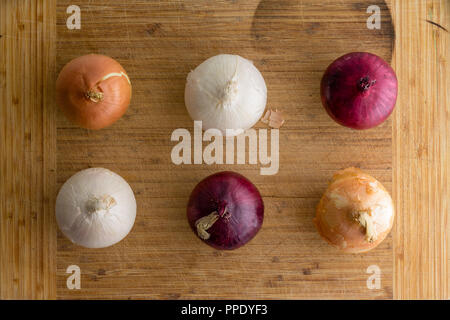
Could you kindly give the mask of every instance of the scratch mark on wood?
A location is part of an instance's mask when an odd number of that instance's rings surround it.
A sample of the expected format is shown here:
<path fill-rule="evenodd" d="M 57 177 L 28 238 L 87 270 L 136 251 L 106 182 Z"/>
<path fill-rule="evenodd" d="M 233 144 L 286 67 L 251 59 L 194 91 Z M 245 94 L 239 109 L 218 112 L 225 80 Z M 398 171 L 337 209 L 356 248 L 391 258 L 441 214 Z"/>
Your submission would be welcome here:
<path fill-rule="evenodd" d="M 304 275 L 311 275 L 312 274 L 310 269 L 309 268 L 306 268 L 302 269 L 303 276 Z"/>
<path fill-rule="evenodd" d="M 437 23 L 427 19 L 426 22 L 430 23 L 430 24 L 434 25 L 443 30 L 446 32 L 448 32 L 448 30 L 444 27 Z"/>
<path fill-rule="evenodd" d="M 161 28 L 161 23 L 156 23 L 149 25 L 147 30 L 146 30 L 148 34 L 149 35 L 151 36 L 152 35 Z"/>

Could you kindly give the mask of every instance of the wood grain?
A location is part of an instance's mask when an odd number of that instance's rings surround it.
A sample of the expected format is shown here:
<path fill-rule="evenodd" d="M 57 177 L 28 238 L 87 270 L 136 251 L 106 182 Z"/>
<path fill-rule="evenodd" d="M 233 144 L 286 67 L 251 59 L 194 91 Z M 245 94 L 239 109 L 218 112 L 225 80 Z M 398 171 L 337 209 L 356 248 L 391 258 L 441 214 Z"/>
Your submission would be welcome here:
<path fill-rule="evenodd" d="M 353 151 L 346 133 L 335 131 L 336 144 L 344 144 L 344 150 L 335 156 L 322 150 L 322 161 L 316 164 L 300 162 L 287 168 L 289 172 L 300 171 L 302 181 L 295 175 L 289 178 L 294 188 L 282 200 L 275 195 L 286 192 L 285 174 L 266 183 L 253 167 L 239 166 L 238 170 L 255 180 L 265 196 L 267 211 L 276 212 L 276 216 L 266 214 L 264 229 L 251 244 L 251 249 L 237 255 L 215 252 L 195 241 L 183 220 L 185 200 L 191 189 L 200 178 L 225 167 L 206 167 L 189 176 L 185 171 L 193 168 L 170 167 L 170 177 L 161 182 L 157 176 L 143 178 L 138 173 L 151 169 L 155 174 L 169 164 L 170 143 L 167 134 L 172 128 L 188 124 L 188 119 L 180 102 L 185 73 L 208 55 L 217 53 L 231 38 L 221 33 L 221 27 L 237 31 L 229 22 L 238 23 L 232 10 L 218 14 L 199 5 L 192 8 L 197 15 L 204 14 L 194 32 L 207 32 L 212 23 L 217 42 L 212 35 L 201 53 L 187 40 L 179 42 L 183 34 L 172 35 L 183 17 L 172 13 L 174 9 L 182 9 L 182 1 L 165 2 L 158 5 L 160 17 L 139 20 L 141 36 L 132 33 L 131 24 L 109 23 L 107 17 L 115 17 L 121 9 L 130 20 L 133 16 L 125 2 L 116 10 L 104 3 L 97 7 L 87 4 L 82 9 L 93 9 L 86 18 L 95 26 L 96 10 L 106 10 L 98 23 L 109 26 L 96 31 L 119 40 L 127 38 L 139 47 L 138 52 L 148 50 L 152 53 L 143 66 L 133 64 L 135 54 L 122 41 L 112 42 L 92 38 L 84 44 L 94 51 L 104 49 L 148 81 L 138 86 L 140 91 L 151 96 L 149 100 L 134 100 L 128 117 L 138 122 L 133 132 L 125 127 L 126 118 L 105 134 L 84 132 L 69 125 L 58 115 L 59 145 L 79 134 L 74 146 L 81 155 L 65 162 L 56 186 L 55 160 L 56 156 L 55 111 L 52 88 L 57 70 L 54 65 L 56 12 L 55 1 L 0 1 L 0 251 L 0 299 L 56 298 L 56 258 L 58 262 L 58 298 L 99 297 L 156 297 L 160 298 L 203 297 L 205 292 L 193 284 L 209 283 L 209 293 L 219 289 L 228 297 L 243 297 L 237 290 L 219 288 L 219 281 L 228 281 L 239 288 L 243 284 L 245 297 L 260 297 L 257 287 L 266 288 L 265 295 L 278 298 L 299 296 L 348 297 L 373 298 L 449 298 L 448 157 L 448 34 L 435 23 L 449 30 L 449 5 L 447 0 L 392 1 L 391 7 L 397 34 L 393 63 L 399 79 L 399 100 L 392 120 L 393 192 L 398 214 L 393 232 L 394 255 L 371 257 L 375 261 L 386 259 L 388 275 L 394 279 L 380 295 L 361 294 L 366 275 L 361 274 L 361 262 L 345 261 L 321 243 L 310 226 L 303 226 L 316 201 L 334 167 L 353 162 L 345 153 Z M 114 250 L 101 252 L 86 252 L 73 248 L 60 235 L 56 254 L 56 227 L 53 220 L 53 206 L 57 188 L 71 173 L 92 165 L 104 165 L 116 170 L 137 185 L 143 214 L 134 231 L 136 235 Z M 299 121 L 306 131 L 320 123 L 315 134 L 298 133 L 281 145 L 284 154 L 293 154 L 280 165 L 318 150 L 307 145 L 314 141 L 324 142 L 333 130 L 321 131 L 329 125 L 327 117 L 312 118 L 307 105 L 318 105 L 317 98 L 311 98 L 299 104 L 298 112 L 286 124 L 295 129 Z M 264 69 L 262 59 L 256 62 L 270 82 L 270 92 L 278 87 L 277 99 L 291 100 L 287 92 L 311 90 L 311 87 L 284 84 L 288 78 L 275 77 L 281 71 L 273 61 Z M 81 292 L 71 293 L 65 289 L 65 268 L 77 255 L 84 272 Z M 116 154 L 120 144 L 138 140 L 139 145 L 128 149 L 133 163 L 143 169 L 134 175 L 124 160 L 113 164 L 109 159 Z M 298 27 L 299 34 L 323 36 L 328 31 L 316 26 L 326 14 L 319 11 L 316 16 Z M 389 172 L 376 167 L 377 160 L 364 155 L 360 164 L 391 187 Z M 170 288 L 174 276 L 183 274 L 185 269 L 192 270 L 191 279 L 176 279 L 175 286 L 192 289 L 188 295 Z M 66 1 L 58 2 L 58 31 L 64 23 Z M 197 52 L 180 70 L 175 67 L 185 52 L 191 54 Z M 281 56 L 281 47 L 271 49 L 263 43 L 254 48 Z M 273 233 L 282 234 L 272 246 L 275 250 L 268 255 L 264 245 L 273 240 Z M 294 256 L 273 254 L 282 248 L 283 252 L 298 251 L 298 247 L 310 249 Z M 251 252 L 259 257 L 250 271 L 244 269 Z M 159 43 L 163 37 L 170 37 L 164 49 L 137 42 Z M 154 83 L 164 83 L 166 91 L 151 94 Z M 74 50 L 85 34 L 71 33 Z M 162 58 L 167 47 L 184 53 Z M 185 246 L 203 254 L 194 258 L 186 255 Z M 170 114 L 154 106 L 161 103 L 173 107 Z M 250 23 L 251 10 L 245 7 L 243 21 Z M 169 71 L 176 72 L 176 82 L 162 76 Z M 350 277 L 344 278 L 335 265 L 346 268 Z M 158 73 L 144 71 L 160 64 L 163 72 Z M 114 147 L 99 151 L 99 142 L 109 143 Z M 67 54 L 58 59 L 58 68 L 72 56 Z M 168 128 L 157 129 L 156 119 L 163 120 Z M 118 131 L 126 136 L 117 142 L 112 134 Z M 318 250 L 328 261 L 317 264 Z M 224 264 L 232 266 L 241 273 L 223 270 Z M 259 10 L 270 15 L 270 3 Z M 298 232 L 294 239 L 288 238 L 284 232 Z M 307 58 L 329 59 L 321 53 Z M 144 137 L 149 123 L 152 139 Z M 246 42 L 240 35 L 233 34 L 243 46 Z M 221 0 L 218 11 L 231 2 Z M 162 100 L 163 95 L 174 95 L 170 101 Z M 358 5 L 362 14 L 368 3 Z M 251 50 L 244 48 L 239 52 L 250 55 Z M 253 269 L 263 276 L 255 279 Z M 176 239 L 172 242 L 165 241 L 174 234 Z M 148 246 L 146 254 L 137 248 Z M 314 175 L 305 172 L 317 168 Z M 383 250 L 389 250 L 390 238 Z M 324 158 L 333 163 L 323 165 Z M 165 234 L 155 235 L 162 228 Z M 196 23 L 192 18 L 188 28 Z M 370 139 L 377 140 L 377 132 Z M 161 155 L 154 154 L 158 147 Z M 169 196 L 157 198 L 161 193 Z M 360 285 L 357 290 L 351 283 Z M 169 86 L 181 88 L 168 90 Z M 58 155 L 58 163 L 64 162 Z"/>
<path fill-rule="evenodd" d="M 450 5 L 448 1 L 395 1 L 393 10 L 397 36 L 394 63 L 400 85 L 398 101 L 395 114 L 393 135 L 394 145 L 393 153 L 394 169 L 393 173 L 394 193 L 398 213 L 394 233 L 394 297 L 400 299 L 449 299 L 449 224 L 449 168 L 450 162 L 448 157 L 449 115 L 449 75 L 449 35 L 448 31 L 450 24 Z"/>
<path fill-rule="evenodd" d="M 56 181 L 56 134 L 55 109 L 53 94 L 55 74 L 55 38 L 56 34 L 55 1 L 0 1 L 0 134 L 0 201 L 0 299 L 56 299 L 56 288 L 55 275 L 56 227 L 54 221 L 54 201 Z"/>
<path fill-rule="evenodd" d="M 82 30 L 68 30 L 65 25 L 67 7 L 72 1 L 57 1 L 57 59 L 58 71 L 72 58 L 89 53 L 102 53 L 117 59 L 127 71 L 133 84 L 133 102 L 123 118 L 106 130 L 90 131 L 77 128 L 58 113 L 57 124 L 58 187 L 78 170 L 99 166 L 108 168 L 123 176 L 135 190 L 138 206 L 136 224 L 128 237 L 114 247 L 98 250 L 84 249 L 71 243 L 59 233 L 57 255 L 57 296 L 62 299 L 83 298 L 103 299 L 278 298 L 341 298 L 392 299 L 392 241 L 391 236 L 377 249 L 366 255 L 346 255 L 338 253 L 319 237 L 312 223 L 316 205 L 334 171 L 349 166 L 359 166 L 371 173 L 391 189 L 392 165 L 391 121 L 373 130 L 358 132 L 341 127 L 332 121 L 322 108 L 319 95 L 319 83 L 324 70 L 331 61 L 348 51 L 371 51 L 390 61 L 392 54 L 394 35 L 389 12 L 383 1 L 371 1 L 381 6 L 383 23 L 380 30 L 366 29 L 367 5 L 364 1 L 297 1 L 289 0 L 195 1 L 86 1 L 78 1 L 82 14 Z M 280 168 L 277 175 L 261 177 L 259 165 L 174 165 L 169 157 L 175 142 L 170 141 L 172 130 L 185 128 L 192 132 L 193 125 L 184 105 L 184 86 L 188 72 L 208 57 L 224 52 L 235 53 L 252 60 L 264 76 L 268 89 L 268 106 L 285 112 L 287 120 L 280 132 Z M 254 182 L 261 192 L 266 206 L 263 229 L 248 245 L 233 252 L 219 252 L 200 242 L 188 227 L 186 216 L 186 204 L 193 187 L 204 177 L 220 170 L 236 170 Z M 382 287 L 377 290 L 368 290 L 366 269 L 371 265 L 379 265 L 382 273 Z M 74 264 L 81 267 L 81 290 L 68 290 L 66 268 Z"/>

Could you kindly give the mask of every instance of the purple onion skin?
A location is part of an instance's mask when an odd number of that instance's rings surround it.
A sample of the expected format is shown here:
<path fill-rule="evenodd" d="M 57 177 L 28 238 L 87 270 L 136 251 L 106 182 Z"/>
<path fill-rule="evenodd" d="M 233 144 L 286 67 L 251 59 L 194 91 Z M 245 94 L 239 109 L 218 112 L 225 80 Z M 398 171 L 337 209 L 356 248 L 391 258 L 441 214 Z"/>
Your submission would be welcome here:
<path fill-rule="evenodd" d="M 195 223 L 199 219 L 210 214 L 216 210 L 219 214 L 219 218 L 207 231 L 210 235 L 209 239 L 203 241 L 216 249 L 229 250 L 238 248 L 250 241 L 255 236 L 262 226 L 264 213 L 264 204 L 258 189 L 247 179 L 243 176 L 237 173 L 229 171 L 224 171 L 209 176 L 197 184 L 190 196 L 187 208 L 187 215 L 189 223 L 193 231 L 198 236 Z M 224 215 L 225 207 L 228 213 Z"/>
<path fill-rule="evenodd" d="M 344 126 L 359 130 L 372 128 L 380 124 L 386 120 L 392 112 L 396 104 L 398 85 L 395 73 L 388 63 L 379 57 L 373 54 L 365 52 L 353 52 L 342 56 L 331 63 L 323 75 L 321 83 L 321 92 L 322 104 L 330 116 L 338 123 Z"/>

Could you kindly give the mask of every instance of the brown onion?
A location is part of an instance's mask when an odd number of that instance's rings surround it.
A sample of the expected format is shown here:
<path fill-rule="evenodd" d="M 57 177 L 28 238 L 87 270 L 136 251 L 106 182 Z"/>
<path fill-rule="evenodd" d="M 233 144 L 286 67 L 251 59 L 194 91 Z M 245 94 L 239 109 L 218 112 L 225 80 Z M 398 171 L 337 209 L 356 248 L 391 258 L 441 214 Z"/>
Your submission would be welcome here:
<path fill-rule="evenodd" d="M 318 205 L 314 222 L 320 235 L 331 244 L 343 252 L 350 253 L 359 253 L 368 251 L 374 248 L 382 242 L 391 230 L 394 218 L 394 211 L 392 199 L 388 192 L 379 181 L 357 168 L 350 167 L 335 173 L 328 187 Z"/>
<path fill-rule="evenodd" d="M 74 59 L 67 63 L 61 71 L 56 82 L 56 97 L 57 103 L 69 119 L 80 126 L 89 129 L 100 129 L 109 126 L 120 118 L 126 111 L 129 105 L 132 91 L 130 81 L 124 69 L 118 62 L 111 58 L 103 55 L 93 54 L 89 54 Z"/>

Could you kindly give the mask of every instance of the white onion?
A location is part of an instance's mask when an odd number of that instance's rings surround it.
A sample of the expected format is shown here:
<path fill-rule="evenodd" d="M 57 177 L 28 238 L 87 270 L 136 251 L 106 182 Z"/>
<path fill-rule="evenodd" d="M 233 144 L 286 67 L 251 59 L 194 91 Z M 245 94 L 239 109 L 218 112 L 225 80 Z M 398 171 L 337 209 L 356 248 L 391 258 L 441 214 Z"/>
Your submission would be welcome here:
<path fill-rule="evenodd" d="M 68 179 L 61 188 L 56 200 L 56 218 L 59 227 L 66 237 L 76 244 L 90 248 L 101 248 L 110 246 L 115 244 L 127 236 L 134 224 L 136 213 L 136 201 L 132 189 L 122 177 L 111 171 L 103 168 L 90 168 L 79 172 Z"/>
<path fill-rule="evenodd" d="M 253 126 L 261 117 L 265 109 L 267 97 L 267 90 L 264 78 L 252 62 L 237 55 L 221 54 L 210 58 L 203 62 L 194 70 L 189 73 L 185 89 L 185 104 L 192 119 L 196 121 L 202 120 L 202 125 L 205 130 L 212 128 L 218 129 L 225 135 L 237 135 L 239 130 L 245 130 Z M 225 129 L 232 129 L 228 133 Z"/>

